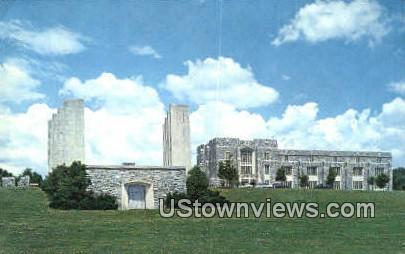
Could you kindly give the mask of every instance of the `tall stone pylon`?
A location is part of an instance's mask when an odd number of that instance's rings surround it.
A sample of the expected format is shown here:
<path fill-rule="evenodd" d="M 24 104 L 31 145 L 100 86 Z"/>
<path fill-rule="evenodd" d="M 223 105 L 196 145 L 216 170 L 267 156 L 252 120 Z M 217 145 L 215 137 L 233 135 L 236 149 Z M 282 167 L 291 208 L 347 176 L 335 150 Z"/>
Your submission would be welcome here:
<path fill-rule="evenodd" d="M 192 165 L 191 160 L 191 151 L 190 130 L 189 113 L 189 109 L 187 105 L 174 105 L 170 104 L 167 113 L 164 123 L 163 128 L 163 166 L 182 166 L 186 168 L 186 172 L 191 169 Z"/>
<path fill-rule="evenodd" d="M 48 121 L 48 172 L 51 172 L 56 167 L 63 164 L 69 165 L 74 161 L 78 161 L 85 162 L 85 141 L 84 130 L 85 126 L 84 119 L 84 101 L 81 99 L 76 99 L 64 101 L 63 107 L 58 109 L 57 112 L 52 115 L 52 119 Z"/>

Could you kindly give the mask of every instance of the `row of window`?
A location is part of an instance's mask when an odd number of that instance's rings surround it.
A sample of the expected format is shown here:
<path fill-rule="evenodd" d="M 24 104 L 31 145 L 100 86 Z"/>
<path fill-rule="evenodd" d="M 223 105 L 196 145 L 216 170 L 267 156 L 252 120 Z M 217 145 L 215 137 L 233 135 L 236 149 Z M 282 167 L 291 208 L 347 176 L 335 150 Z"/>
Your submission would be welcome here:
<path fill-rule="evenodd" d="M 352 175 L 355 176 L 362 176 L 363 174 L 363 168 L 359 167 L 355 167 L 354 169 L 353 167 Z M 310 176 L 316 176 L 317 174 L 317 167 L 307 167 L 307 175 Z M 292 175 L 292 167 L 288 166 L 283 166 L 282 169 L 284 169 L 286 175 Z M 336 174 L 338 176 L 342 175 L 341 174 L 341 168 L 339 167 L 331 167 L 330 170 L 333 170 Z M 384 173 L 384 168 L 375 168 L 375 175 L 380 175 Z M 266 175 L 270 174 L 270 165 L 265 165 L 265 173 Z"/>
<path fill-rule="evenodd" d="M 242 152 L 241 155 L 241 160 L 245 159 L 243 158 L 244 156 L 246 160 L 250 158 L 250 162 L 251 162 L 252 154 L 252 152 Z M 225 160 L 228 160 L 232 159 L 232 155 L 231 152 L 227 151 L 226 153 L 225 151 Z M 265 152 L 264 155 L 264 160 L 271 160 L 271 153 L 269 152 Z M 311 154 L 309 158 L 312 163 L 315 159 L 315 156 Z M 335 156 L 333 158 L 333 162 L 338 162 L 339 157 Z M 289 161 L 289 157 L 288 155 L 284 155 L 284 161 Z M 360 163 L 361 161 L 361 157 L 356 157 L 356 163 Z M 382 162 L 382 158 L 381 157 L 377 157 L 377 163 L 381 163 Z"/>
<path fill-rule="evenodd" d="M 363 182 L 361 181 L 353 181 L 352 184 L 352 189 L 355 190 L 362 190 L 363 188 Z M 318 183 L 317 181 L 308 181 L 308 187 L 312 189 L 317 188 L 315 187 L 319 184 Z M 341 185 L 340 181 L 335 181 L 333 184 L 333 189 L 339 190 L 341 189 Z M 286 187 L 288 188 L 292 188 L 292 181 L 287 181 L 286 183 Z M 266 180 L 263 182 L 267 185 L 271 184 L 269 180 Z M 247 181 L 241 181 L 246 183 L 249 181 L 245 180 Z"/>

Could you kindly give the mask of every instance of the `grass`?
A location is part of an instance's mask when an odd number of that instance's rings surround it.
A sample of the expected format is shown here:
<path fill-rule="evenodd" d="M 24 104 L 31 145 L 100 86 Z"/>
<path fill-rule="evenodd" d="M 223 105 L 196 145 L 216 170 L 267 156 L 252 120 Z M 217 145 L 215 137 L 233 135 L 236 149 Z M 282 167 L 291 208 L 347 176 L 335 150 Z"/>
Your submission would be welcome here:
<path fill-rule="evenodd" d="M 376 202 L 376 219 L 315 218 L 292 219 L 286 218 L 278 219 L 274 218 L 220 219 L 221 218 L 201 219 L 161 218 L 157 210 L 124 211 L 61 211 L 48 208 L 45 194 L 38 190 L 8 190 L 0 189 L 0 253 L 405 253 L 405 192 L 360 192 L 313 190 L 300 191 L 294 190 L 270 190 L 252 189 L 224 190 L 223 194 L 231 201 L 264 201 L 270 197 L 273 201 L 314 201 L 324 205 L 331 201 L 343 202 L 350 201 Z"/>

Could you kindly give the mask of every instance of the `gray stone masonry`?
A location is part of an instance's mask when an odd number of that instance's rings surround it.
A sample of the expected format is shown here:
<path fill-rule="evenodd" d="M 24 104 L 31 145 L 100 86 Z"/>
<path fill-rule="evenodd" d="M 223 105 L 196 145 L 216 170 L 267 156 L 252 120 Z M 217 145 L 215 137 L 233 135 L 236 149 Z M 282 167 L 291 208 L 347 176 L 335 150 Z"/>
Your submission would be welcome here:
<path fill-rule="evenodd" d="M 219 184 L 220 180 L 217 175 L 219 162 L 228 158 L 239 171 L 240 182 L 251 183 L 266 183 L 270 184 L 275 182 L 276 173 L 279 168 L 284 167 L 291 169 L 291 174 L 287 175 L 287 182 L 293 188 L 299 187 L 299 176 L 308 174 L 309 168 L 313 167 L 317 169 L 314 175 L 309 175 L 309 181 L 315 182 L 317 185 L 326 183 L 327 176 L 331 168 L 338 168 L 341 172 L 336 178 L 337 189 L 346 189 L 350 190 L 362 183 L 357 189 L 367 190 L 371 188 L 367 183 L 368 176 L 376 176 L 382 173 L 388 174 L 391 180 L 387 187 L 388 191 L 392 189 L 392 170 L 391 165 L 392 157 L 391 153 L 385 152 L 345 151 L 307 150 L 296 150 L 278 149 L 277 141 L 273 139 L 265 139 L 243 140 L 236 138 L 214 138 L 207 143 L 197 147 L 197 163 L 203 171 L 207 173 L 210 181 L 210 185 L 214 186 Z M 251 161 L 250 165 L 242 165 L 241 156 L 242 152 L 246 153 L 250 153 Z M 251 170 L 251 174 L 243 174 L 241 168 L 246 166 Z M 354 177 L 353 173 L 356 168 L 361 168 L 361 174 Z"/>
<path fill-rule="evenodd" d="M 137 166 L 124 165 L 112 166 L 96 166 L 87 166 L 86 171 L 91 181 L 89 189 L 97 193 L 106 193 L 114 196 L 117 198 L 120 208 L 123 202 L 122 198 L 126 196 L 123 193 L 123 186 L 133 182 L 138 182 L 151 184 L 153 189 L 153 200 L 154 208 L 158 208 L 159 198 L 165 198 L 167 193 L 172 192 L 186 192 L 186 172 L 184 167 L 169 167 Z"/>
<path fill-rule="evenodd" d="M 2 187 L 7 188 L 14 188 L 15 186 L 15 177 L 2 177 Z"/>
<path fill-rule="evenodd" d="M 20 188 L 29 188 L 30 184 L 30 176 L 26 175 L 28 176 L 22 176 L 19 180 L 17 184 L 17 187 Z"/>

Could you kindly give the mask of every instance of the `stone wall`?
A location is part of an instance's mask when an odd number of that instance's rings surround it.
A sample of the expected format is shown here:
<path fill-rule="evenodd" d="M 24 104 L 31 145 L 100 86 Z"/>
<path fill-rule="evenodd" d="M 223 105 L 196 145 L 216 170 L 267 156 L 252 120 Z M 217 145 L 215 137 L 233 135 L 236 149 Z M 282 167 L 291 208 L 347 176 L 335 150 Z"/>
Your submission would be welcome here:
<path fill-rule="evenodd" d="M 159 198 L 165 198 L 167 193 L 172 192 L 186 192 L 186 172 L 184 167 L 155 167 L 133 166 L 88 166 L 86 171 L 91 181 L 89 189 L 97 193 L 107 193 L 116 197 L 121 209 L 125 209 L 125 199 L 126 195 L 124 185 L 131 183 L 145 183 L 150 184 L 153 190 L 153 208 L 158 208 Z"/>
<path fill-rule="evenodd" d="M 2 187 L 7 188 L 14 188 L 15 186 L 15 177 L 2 177 Z"/>

